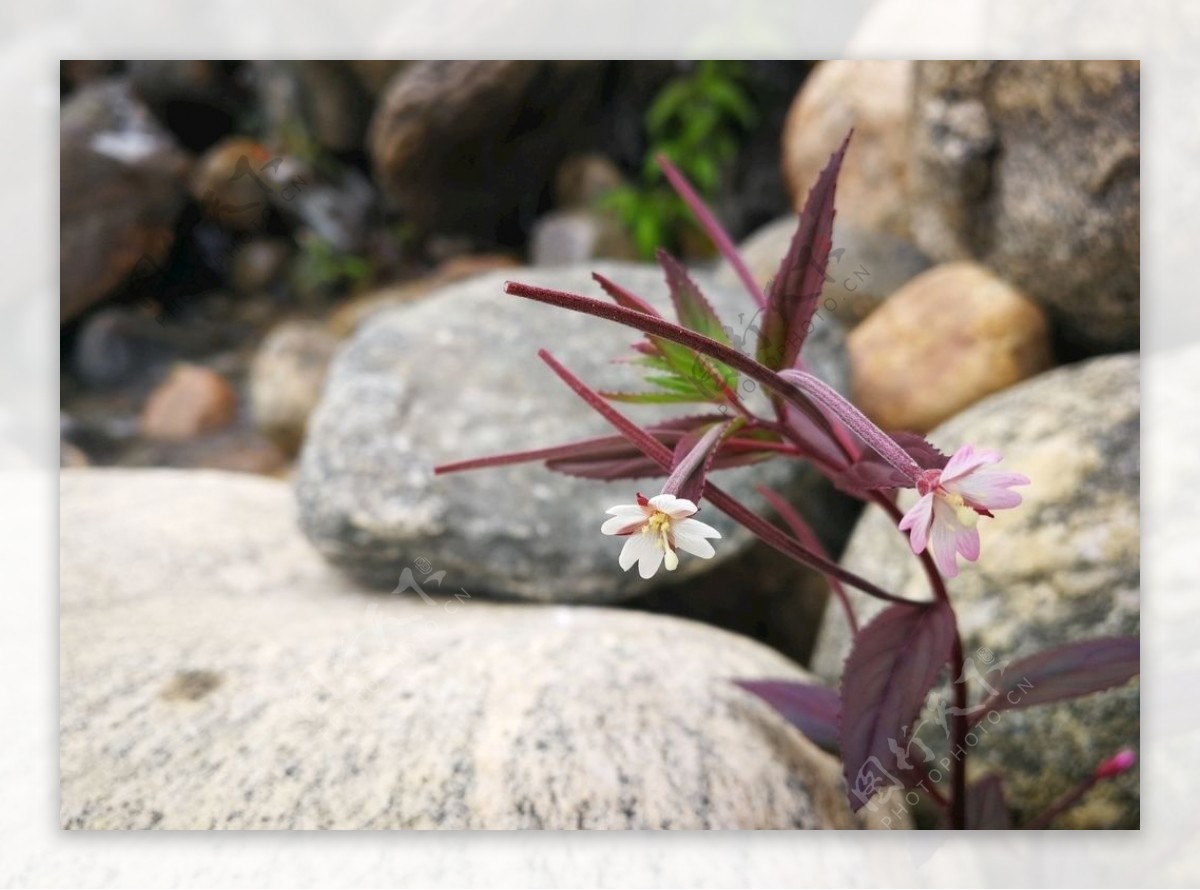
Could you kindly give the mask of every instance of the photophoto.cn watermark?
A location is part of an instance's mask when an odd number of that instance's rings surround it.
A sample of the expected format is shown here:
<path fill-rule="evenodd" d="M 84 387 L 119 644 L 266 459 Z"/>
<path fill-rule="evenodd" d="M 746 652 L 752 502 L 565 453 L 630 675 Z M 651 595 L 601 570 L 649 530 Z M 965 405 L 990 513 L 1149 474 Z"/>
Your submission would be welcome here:
<path fill-rule="evenodd" d="M 382 651 L 400 651 L 410 644 L 414 628 L 434 620 L 443 620 L 459 611 L 472 597 L 463 586 L 454 591 L 446 582 L 447 570 L 436 570 L 428 559 L 420 557 L 402 569 L 396 586 L 391 592 L 370 595 L 354 632 L 337 651 L 344 663 L 342 671 L 328 664 L 308 666 L 307 672 L 318 698 L 336 699 L 343 710 L 352 715 L 360 710 L 367 698 L 387 680 L 388 674 L 373 677 L 361 669 L 363 665 L 358 657 Z M 406 598 L 409 608 L 397 608 L 396 597 Z"/>
<path fill-rule="evenodd" d="M 982 647 L 965 662 L 959 682 L 968 681 L 981 687 L 986 693 L 977 704 L 958 709 L 941 696 L 934 699 L 933 714 L 923 719 L 909 732 L 906 726 L 901 733 L 909 741 L 903 745 L 896 739 L 889 739 L 889 747 L 904 778 L 890 771 L 874 755 L 863 764 L 850 791 L 868 810 L 879 815 L 879 823 L 886 828 L 903 825 L 901 820 L 922 800 L 916 789 L 930 793 L 931 789 L 950 777 L 955 764 L 985 739 L 991 729 L 1003 722 L 1003 714 L 991 705 L 1002 693 L 1009 706 L 1018 705 L 1034 688 L 1033 682 L 1025 678 L 1005 685 L 1011 687 L 1003 693 L 988 681 L 989 676 L 1002 675 L 1010 662 L 996 663 L 995 654 L 988 647 Z M 951 742 L 951 719 L 959 716 L 973 718 L 962 747 Z M 940 730 L 947 744 L 945 752 L 939 755 L 926 741 L 922 734 L 930 724 Z"/>

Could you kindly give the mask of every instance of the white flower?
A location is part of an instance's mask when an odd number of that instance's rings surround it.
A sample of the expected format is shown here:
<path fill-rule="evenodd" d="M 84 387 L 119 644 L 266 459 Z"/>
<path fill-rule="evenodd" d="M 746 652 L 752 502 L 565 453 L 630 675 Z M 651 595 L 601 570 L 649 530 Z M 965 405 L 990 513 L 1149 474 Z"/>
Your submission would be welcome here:
<path fill-rule="evenodd" d="M 613 517 L 602 525 L 601 530 L 603 534 L 629 536 L 618 559 L 622 569 L 628 571 L 637 561 L 641 577 L 647 579 L 653 576 L 663 562 L 669 572 L 678 566 L 677 548 L 707 560 L 716 553 L 707 538 L 721 538 L 719 531 L 704 523 L 690 518 L 698 509 L 694 502 L 668 494 L 661 494 L 649 499 L 638 493 L 636 504 L 615 506 L 606 512 Z"/>

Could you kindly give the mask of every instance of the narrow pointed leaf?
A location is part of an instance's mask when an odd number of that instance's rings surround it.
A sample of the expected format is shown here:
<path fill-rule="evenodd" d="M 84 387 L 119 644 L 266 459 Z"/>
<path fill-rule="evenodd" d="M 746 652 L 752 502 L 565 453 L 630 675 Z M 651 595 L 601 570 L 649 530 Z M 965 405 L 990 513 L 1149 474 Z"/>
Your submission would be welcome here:
<path fill-rule="evenodd" d="M 995 690 L 975 713 L 976 721 L 989 712 L 1018 709 L 1076 698 L 1124 685 L 1140 672 L 1140 642 L 1138 637 L 1124 636 L 1090 639 L 1048 649 L 1006 665 L 1000 677 L 995 678 L 996 670 L 988 674 L 985 681 Z"/>
<path fill-rule="evenodd" d="M 752 359 L 729 347 L 661 318 L 575 294 L 509 280 L 504 287 L 506 293 L 546 304 L 559 306 L 630 327 L 682 346 L 725 364 L 761 384 L 812 419 L 817 428 L 830 431 L 830 423 L 813 402 L 801 389 Z"/>
<path fill-rule="evenodd" d="M 658 262 L 664 271 L 671 297 L 680 325 L 729 346 L 729 337 L 717 313 L 681 264 L 665 251 L 660 249 L 657 253 Z"/>
<path fill-rule="evenodd" d="M 826 267 L 832 243 L 836 181 L 850 138 L 848 134 L 841 147 L 834 153 L 811 190 L 800 215 L 798 228 L 768 292 L 764 323 L 758 347 L 758 360 L 773 370 L 795 367 L 826 279 Z"/>
<path fill-rule="evenodd" d="M 840 707 L 840 700 L 836 691 L 818 685 L 788 681 L 764 680 L 735 680 L 735 685 L 759 697 L 818 746 L 832 751 L 837 749 L 837 730 Z"/>
<path fill-rule="evenodd" d="M 658 165 L 671 185 L 687 205 L 692 214 L 718 250 L 734 270 L 757 305 L 763 308 L 766 304 L 766 298 L 735 246 L 732 240 L 711 211 L 683 175 L 663 153 L 656 157 Z"/>
<path fill-rule="evenodd" d="M 915 725 L 929 693 L 950 658 L 955 636 L 954 614 L 942 600 L 922 604 L 898 604 L 888 607 L 858 634 L 844 668 L 841 687 L 842 715 L 839 736 L 849 802 L 854 810 L 860 810 L 880 788 L 905 784 L 904 770 L 898 761 L 898 752 L 906 751 Z"/>

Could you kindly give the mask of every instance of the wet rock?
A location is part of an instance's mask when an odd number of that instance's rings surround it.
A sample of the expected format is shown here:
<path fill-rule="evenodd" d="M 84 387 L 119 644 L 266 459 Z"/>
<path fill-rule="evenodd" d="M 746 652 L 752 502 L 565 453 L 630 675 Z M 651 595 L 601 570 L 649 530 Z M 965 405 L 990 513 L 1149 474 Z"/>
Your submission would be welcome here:
<path fill-rule="evenodd" d="M 255 425 L 264 435 L 288 453 L 296 453 L 303 440 L 309 416 L 318 402 L 329 364 L 337 347 L 337 340 L 322 324 L 308 322 L 287 322 L 272 330 L 259 347 L 250 370 L 248 390 L 250 406 Z"/>
<path fill-rule="evenodd" d="M 152 276 L 166 259 L 173 244 L 175 223 L 186 199 L 183 178 L 189 161 L 170 135 L 133 96 L 126 81 L 115 79 L 96 82 L 74 92 L 64 101 L 60 123 L 60 294 L 61 320 L 66 323 L 114 291 L 127 278 Z"/>
<path fill-rule="evenodd" d="M 434 564 L 418 563 L 412 576 L 429 592 L 381 596 L 360 590 L 315 554 L 293 525 L 289 489 L 281 482 L 209 472 L 64 471 L 61 487 L 61 825 L 77 829 L 302 829 L 853 828 L 863 824 L 849 813 L 836 762 L 730 681 L 731 677 L 806 678 L 800 669 L 758 644 L 696 623 L 618 610 L 488 603 L 471 595 L 452 572 L 438 591 Z"/>
<path fill-rule="evenodd" d="M 128 75 L 134 92 L 185 147 L 192 151 L 201 152 L 233 131 L 238 118 L 247 108 L 247 97 L 237 78 L 238 62 L 206 60 L 132 60 L 127 63 Z"/>
<path fill-rule="evenodd" d="M 1136 346 L 1139 340 L 1140 214 L 1140 69 L 1138 61 L 1018 61 L 1010 62 L 918 62 L 915 79 L 916 107 L 922 110 L 913 122 L 912 169 L 913 232 L 918 245 L 938 261 L 971 258 L 982 260 L 1046 307 L 1067 342 L 1087 351 L 1116 351 Z"/>
<path fill-rule="evenodd" d="M 614 601 L 647 592 L 651 584 L 621 572 L 615 560 L 620 546 L 596 532 L 607 509 L 655 481 L 606 483 L 560 476 L 535 464 L 435 477 L 432 466 L 464 458 L 546 446 L 610 432 L 605 422 L 569 392 L 535 355 L 542 346 L 596 388 L 640 387 L 636 374 L 610 360 L 626 354 L 636 335 L 627 329 L 502 294 L 507 277 L 581 293 L 598 294 L 589 267 L 490 273 L 446 289 L 408 307 L 377 313 L 363 323 L 332 365 L 320 405 L 312 418 L 296 475 L 301 524 L 320 549 L 335 562 L 377 583 L 391 585 L 408 561 L 421 555 L 446 567 L 471 588 L 530 599 L 587 602 Z M 755 504 L 754 484 L 768 484 L 807 498 L 818 484 L 815 474 L 779 462 L 717 474 L 723 487 Z M 816 372 L 838 387 L 846 384 L 841 332 L 837 325 L 821 325 L 806 348 Z M 601 272 L 644 296 L 664 312 L 671 312 L 660 270 L 653 266 L 601 263 Z M 682 560 L 676 577 L 687 579 L 745 548 L 749 535 L 709 509 L 704 517 L 726 535 L 715 561 Z M 700 277 L 719 312 L 731 320 L 750 300 L 713 287 Z M 688 411 L 632 405 L 631 417 L 680 416 Z"/>
<path fill-rule="evenodd" d="M 484 241 L 515 244 L 524 240 L 558 164 L 584 136 L 590 118 L 596 114 L 605 64 L 596 62 L 516 61 L 424 61 L 411 64 L 392 81 L 375 112 L 367 142 L 380 186 L 392 197 L 419 234 L 455 233 Z"/>
<path fill-rule="evenodd" d="M 203 366 L 182 364 L 176 366 L 164 381 L 151 394 L 140 416 L 141 434 L 151 440 L 182 441 L 228 426 L 235 419 L 237 408 L 237 394 L 221 375 Z"/>
<path fill-rule="evenodd" d="M 1048 326 L 1042 310 L 1026 296 L 978 264 L 963 262 L 939 265 L 908 282 L 848 337 L 854 403 L 884 429 L 925 432 L 986 396 L 1047 370 L 1053 364 Z"/>
<path fill-rule="evenodd" d="M 852 127 L 854 133 L 837 186 L 837 216 L 868 230 L 910 240 L 909 126 L 912 105 L 913 63 L 908 61 L 833 60 L 820 63 L 804 83 L 790 111 L 783 130 L 782 166 L 794 207 L 799 211 L 819 174 Z"/>
<path fill-rule="evenodd" d="M 996 662 L 1024 657 L 1054 645 L 1105 635 L 1140 633 L 1139 425 L 1139 358 L 1128 353 L 1060 368 L 980 402 L 930 434 L 931 441 L 950 452 L 966 441 L 1004 453 L 1004 467 L 1031 477 L 1032 484 L 1021 489 L 1025 503 L 981 524 L 982 554 L 978 564 L 967 564 L 948 585 L 964 635 L 966 650 L 983 673 Z M 1098 762 L 1139 739 L 1139 691 L 1137 685 L 1065 703 L 1005 712 L 971 752 L 977 769 L 1004 772 L 1008 799 L 1024 818 L 1032 817 L 1085 777 Z M 929 596 L 920 566 L 908 550 L 906 540 L 880 511 L 869 511 L 855 530 L 842 563 L 889 590 L 915 599 Z M 1077 828 L 1135 828 L 1140 820 L 1137 769 L 1092 791 L 1084 805 L 1063 816 L 1056 825 Z M 831 612 L 824 621 L 812 669 L 831 683 L 838 677 L 849 642 L 844 620 Z M 861 616 L 875 614 L 879 602 L 851 592 Z M 914 492 L 906 492 L 898 501 L 903 510 L 912 505 Z"/>

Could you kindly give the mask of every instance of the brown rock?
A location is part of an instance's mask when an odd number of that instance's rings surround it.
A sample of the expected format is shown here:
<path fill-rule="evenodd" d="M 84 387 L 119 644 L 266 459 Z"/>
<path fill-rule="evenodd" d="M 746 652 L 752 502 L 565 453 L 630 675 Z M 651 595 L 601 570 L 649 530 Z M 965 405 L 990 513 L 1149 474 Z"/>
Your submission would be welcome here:
<path fill-rule="evenodd" d="M 221 375 L 203 366 L 182 364 L 175 367 L 164 382 L 152 393 L 143 409 L 140 419 L 141 434 L 150 439 L 170 441 L 182 441 L 223 428 L 232 423 L 236 415 L 237 395 Z"/>
<path fill-rule="evenodd" d="M 910 237 L 907 163 L 914 63 L 907 61 L 836 60 L 819 64 L 800 89 L 785 123 L 782 140 L 782 166 L 794 208 L 801 208 L 818 175 L 851 128 L 855 130 L 837 187 L 838 217 L 872 230 L 904 238 Z"/>
<path fill-rule="evenodd" d="M 261 229 L 267 220 L 271 187 L 259 170 L 272 159 L 268 148 L 255 140 L 241 137 L 234 137 L 220 141 L 205 153 L 198 162 L 191 181 L 191 191 L 206 216 L 225 228 L 235 231 L 251 231 Z"/>
<path fill-rule="evenodd" d="M 174 226 L 186 196 L 182 180 L 189 161 L 170 136 L 132 95 L 126 81 L 114 78 L 77 89 L 63 104 L 60 126 L 60 297 L 62 322 L 67 322 L 109 294 L 126 279 L 149 281 L 156 275 L 174 243 Z"/>
<path fill-rule="evenodd" d="M 513 243 L 522 239 L 559 162 L 581 141 L 589 116 L 598 110 L 604 63 L 548 61 L 421 61 L 408 66 L 392 80 L 372 119 L 367 142 L 380 186 L 390 194 L 420 235 L 453 232 L 483 240 Z"/>
<path fill-rule="evenodd" d="M 916 244 L 937 261 L 972 258 L 985 262 L 1048 309 L 1063 337 L 1089 352 L 1134 349 L 1139 342 L 1140 216 L 1140 69 L 1138 61 L 1015 61 L 1011 62 L 925 62 L 917 64 L 911 162 L 912 220 Z"/>
<path fill-rule="evenodd" d="M 885 429 L 925 432 L 980 399 L 1049 368 L 1052 362 L 1047 324 L 1041 310 L 1020 292 L 977 264 L 964 262 L 940 265 L 914 278 L 852 332 L 848 340 L 852 372 L 852 389 L 857 406 Z"/>

